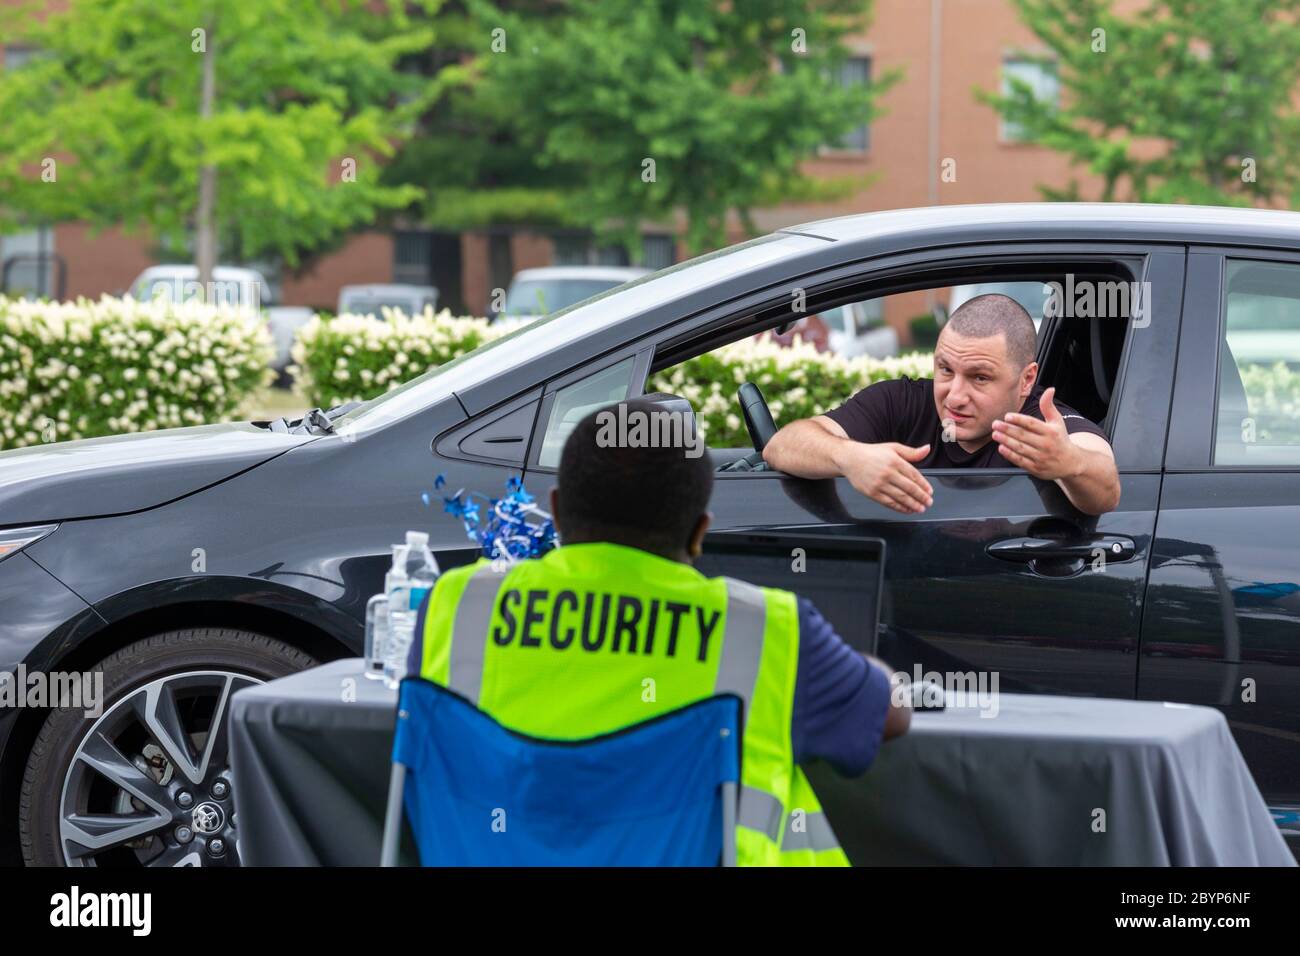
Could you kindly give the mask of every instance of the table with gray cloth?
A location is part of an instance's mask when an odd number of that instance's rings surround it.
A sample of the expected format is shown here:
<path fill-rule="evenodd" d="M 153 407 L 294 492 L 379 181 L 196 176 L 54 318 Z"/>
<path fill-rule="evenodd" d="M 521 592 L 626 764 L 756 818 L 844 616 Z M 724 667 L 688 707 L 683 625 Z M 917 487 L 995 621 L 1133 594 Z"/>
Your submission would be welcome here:
<path fill-rule="evenodd" d="M 823 764 L 809 767 L 809 775 L 848 857 L 858 865 L 1295 865 L 1219 712 L 1210 708 L 1154 702 L 1000 694 L 995 716 L 982 716 L 977 706 L 915 712 L 909 734 L 883 745 L 872 769 L 858 779 L 843 779 Z M 231 701 L 229 730 L 241 859 L 248 865 L 376 865 L 389 773 L 396 693 L 361 674 L 361 660 L 349 658 L 238 692 Z M 401 855 L 405 863 L 417 859 L 408 840 Z"/>
<path fill-rule="evenodd" d="M 240 857 L 242 865 L 315 866 L 378 865 L 395 723 L 396 691 L 362 673 L 363 660 L 358 658 L 336 661 L 236 693 L 231 699 L 228 727 Z M 418 858 L 410 842 L 403 847 L 402 862 L 414 863 Z"/>

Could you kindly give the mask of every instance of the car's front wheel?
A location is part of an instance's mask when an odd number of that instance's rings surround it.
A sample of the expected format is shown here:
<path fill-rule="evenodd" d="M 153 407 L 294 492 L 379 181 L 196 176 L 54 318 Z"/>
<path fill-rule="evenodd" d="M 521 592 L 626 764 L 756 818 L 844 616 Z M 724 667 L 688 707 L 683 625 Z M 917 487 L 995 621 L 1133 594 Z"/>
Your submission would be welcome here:
<path fill-rule="evenodd" d="M 239 865 L 238 829 L 225 720 L 231 696 L 235 691 L 315 665 L 314 658 L 280 641 L 246 631 L 222 628 L 194 628 L 167 632 L 136 642 L 105 659 L 94 670 L 103 673 L 102 714 L 87 716 L 87 704 L 53 710 L 40 732 L 27 762 L 19 804 L 20 837 L 24 859 L 30 865 L 109 866 L 220 866 Z"/>

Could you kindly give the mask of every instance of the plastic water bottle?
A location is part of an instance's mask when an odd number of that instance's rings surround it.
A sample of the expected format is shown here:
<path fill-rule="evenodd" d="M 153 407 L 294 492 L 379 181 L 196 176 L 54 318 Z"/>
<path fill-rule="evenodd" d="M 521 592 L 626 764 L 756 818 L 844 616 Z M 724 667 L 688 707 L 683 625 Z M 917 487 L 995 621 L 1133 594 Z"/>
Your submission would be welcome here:
<path fill-rule="evenodd" d="M 389 616 L 389 644 L 385 659 L 384 675 L 389 686 L 396 687 L 406 673 L 407 656 L 412 643 L 420 606 L 436 582 L 439 570 L 435 560 L 428 546 L 428 534 L 408 530 L 405 545 L 395 546 L 393 566 L 386 581 Z"/>
<path fill-rule="evenodd" d="M 388 599 L 385 593 L 373 595 L 367 604 L 365 626 L 365 649 L 364 672 L 366 677 L 374 679 L 383 679 L 389 634 Z"/>
<path fill-rule="evenodd" d="M 395 688 L 401 677 L 395 677 L 396 645 L 400 643 L 402 627 L 405 620 L 402 609 L 409 608 L 409 585 L 406 574 L 408 551 L 407 545 L 394 545 L 391 566 L 385 577 L 384 592 L 388 621 L 387 641 L 383 653 L 383 674 L 386 684 Z"/>

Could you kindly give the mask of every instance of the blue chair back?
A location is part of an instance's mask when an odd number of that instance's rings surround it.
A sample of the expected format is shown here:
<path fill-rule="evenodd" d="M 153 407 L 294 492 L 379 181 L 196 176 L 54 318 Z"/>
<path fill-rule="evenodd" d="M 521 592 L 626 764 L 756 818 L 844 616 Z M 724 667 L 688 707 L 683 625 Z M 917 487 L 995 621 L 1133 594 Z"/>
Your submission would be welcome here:
<path fill-rule="evenodd" d="M 716 866 L 720 861 L 735 806 L 725 807 L 724 793 L 733 800 L 740 773 L 740 699 L 731 695 L 710 698 L 614 733 L 576 741 L 541 739 L 511 731 L 452 691 L 417 677 L 402 681 L 393 754 L 396 786 L 404 776 L 403 804 L 424 866 L 521 866 Z"/>

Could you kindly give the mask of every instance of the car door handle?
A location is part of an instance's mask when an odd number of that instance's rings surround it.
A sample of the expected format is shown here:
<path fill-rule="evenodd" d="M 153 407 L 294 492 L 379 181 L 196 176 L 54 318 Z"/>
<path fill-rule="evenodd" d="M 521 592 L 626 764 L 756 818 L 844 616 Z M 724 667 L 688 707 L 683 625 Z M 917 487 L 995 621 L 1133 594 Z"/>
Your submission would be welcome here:
<path fill-rule="evenodd" d="M 1088 561 L 1103 555 L 1107 562 L 1119 562 L 1131 560 L 1136 555 L 1136 545 L 1132 538 L 1116 535 L 1098 535 L 1083 539 L 1065 540 L 1034 537 L 1019 537 L 1000 540 L 988 545 L 986 552 L 993 557 L 1008 561 L 1031 562 L 1046 560 Z"/>

